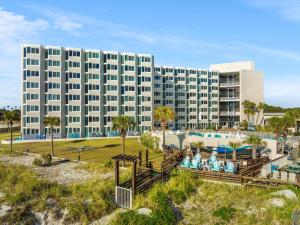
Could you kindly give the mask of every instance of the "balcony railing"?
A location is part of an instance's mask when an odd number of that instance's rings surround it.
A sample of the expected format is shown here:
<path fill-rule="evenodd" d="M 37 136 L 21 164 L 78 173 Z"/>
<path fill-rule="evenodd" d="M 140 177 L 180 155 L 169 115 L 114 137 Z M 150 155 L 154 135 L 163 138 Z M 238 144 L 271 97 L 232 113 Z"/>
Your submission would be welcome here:
<path fill-rule="evenodd" d="M 232 111 L 221 111 L 218 113 L 222 116 L 239 116 L 240 114 L 240 112 Z"/>
<path fill-rule="evenodd" d="M 235 81 L 237 82 L 221 82 L 219 83 L 220 87 L 226 87 L 235 86 L 239 86 L 240 85 L 239 81 Z"/>
<path fill-rule="evenodd" d="M 239 101 L 240 99 L 240 97 L 238 96 L 221 96 L 220 99 L 220 101 Z"/>

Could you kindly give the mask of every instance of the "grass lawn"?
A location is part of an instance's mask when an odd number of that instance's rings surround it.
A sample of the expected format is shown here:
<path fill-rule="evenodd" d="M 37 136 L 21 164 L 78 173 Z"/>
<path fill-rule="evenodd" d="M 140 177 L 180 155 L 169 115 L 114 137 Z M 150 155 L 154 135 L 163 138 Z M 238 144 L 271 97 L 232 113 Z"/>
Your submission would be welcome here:
<path fill-rule="evenodd" d="M 7 139 L 10 139 L 10 133 L 0 133 L 0 141 Z M 22 135 L 21 134 L 20 132 L 19 132 L 13 132 L 13 138 L 15 138 Z"/>
<path fill-rule="evenodd" d="M 64 141 L 54 142 L 55 155 L 59 157 L 71 159 L 77 159 L 77 149 L 70 149 L 75 148 L 86 146 L 92 147 L 92 149 L 81 152 L 81 160 L 94 163 L 104 163 L 111 159 L 112 157 L 121 153 L 121 138 L 108 138 L 106 139 L 80 140 Z M 47 153 L 51 153 L 51 141 L 47 141 L 43 142 L 27 143 L 13 144 L 13 152 L 25 152 L 28 148 L 31 153 L 36 153 L 40 154 Z M 143 161 L 145 158 L 145 148 L 139 143 L 137 138 L 127 138 L 125 142 L 125 150 L 126 154 L 137 155 L 141 148 L 143 154 Z M 149 151 L 149 160 L 154 159 L 154 165 L 158 163 L 162 160 L 161 153 L 157 152 Z M 9 149 L 9 145 L 2 145 L 2 149 Z M 3 137 L 6 137 L 5 134 L 2 134 Z"/>

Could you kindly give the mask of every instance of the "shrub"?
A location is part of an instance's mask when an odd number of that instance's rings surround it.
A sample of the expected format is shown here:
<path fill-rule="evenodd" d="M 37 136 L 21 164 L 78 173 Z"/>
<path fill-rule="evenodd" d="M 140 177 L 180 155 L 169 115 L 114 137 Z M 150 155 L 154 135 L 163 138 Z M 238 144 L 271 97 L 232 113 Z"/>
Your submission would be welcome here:
<path fill-rule="evenodd" d="M 32 164 L 36 166 L 42 166 L 43 162 L 40 158 L 34 158 L 34 159 Z"/>
<path fill-rule="evenodd" d="M 112 160 L 109 160 L 105 162 L 104 165 L 104 166 L 109 168 L 113 168 L 113 164 Z"/>
<path fill-rule="evenodd" d="M 42 154 L 43 166 L 50 166 L 52 162 L 52 155 L 50 154 Z"/>
<path fill-rule="evenodd" d="M 50 166 L 52 162 L 52 158 L 51 154 L 44 154 L 40 157 L 42 158 L 36 158 L 34 159 L 32 164 L 38 166 L 44 166 L 42 167 Z"/>
<path fill-rule="evenodd" d="M 145 133 L 140 136 L 140 140 L 143 146 L 147 148 L 155 150 L 159 149 L 159 145 L 160 139 L 159 137 L 155 137 L 151 135 L 152 134 L 148 132 L 146 133 Z"/>
<path fill-rule="evenodd" d="M 219 217 L 222 220 L 228 222 L 232 219 L 237 210 L 235 208 L 229 207 L 223 207 L 219 208 L 213 212 L 213 214 L 215 217 Z"/>

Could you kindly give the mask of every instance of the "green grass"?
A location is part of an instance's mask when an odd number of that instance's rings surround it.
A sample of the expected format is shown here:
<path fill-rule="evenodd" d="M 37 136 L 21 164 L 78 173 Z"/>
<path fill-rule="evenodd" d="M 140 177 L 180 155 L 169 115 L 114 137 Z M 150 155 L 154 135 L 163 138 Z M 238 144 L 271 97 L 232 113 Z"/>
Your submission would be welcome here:
<path fill-rule="evenodd" d="M 76 148 L 86 146 L 94 147 L 92 148 L 94 149 L 81 152 L 81 160 L 94 163 L 104 163 L 111 159 L 112 157 L 121 153 L 121 138 L 108 138 L 104 139 L 95 139 L 64 141 L 54 141 L 55 156 L 71 159 L 77 159 L 77 154 L 76 150 L 68 150 L 68 148 Z M 25 152 L 28 148 L 31 153 L 43 154 L 46 153 L 51 153 L 51 141 L 46 141 L 42 142 L 13 144 L 13 152 Z M 145 157 L 145 148 L 139 143 L 137 138 L 127 138 L 125 142 L 125 153 L 132 155 L 137 155 L 141 149 L 143 153 L 143 160 Z M 162 159 L 160 152 L 149 151 L 149 159 L 154 158 L 155 163 L 159 163 Z M 9 150 L 9 145 L 2 145 L 2 150 Z M 2 137 L 6 137 L 8 134 L 2 134 Z"/>
<path fill-rule="evenodd" d="M 134 205 L 134 209 L 145 207 L 152 209 L 150 216 L 138 215 L 135 210 L 120 214 L 116 217 L 114 223 L 115 225 L 130 224 L 148 225 L 149 224 L 207 224 L 223 225 L 227 224 L 256 225 L 263 225 L 276 224 L 287 225 L 291 224 L 291 216 L 293 211 L 300 208 L 300 203 L 299 198 L 300 194 L 300 190 L 293 187 L 282 187 L 281 189 L 290 189 L 294 191 L 298 197 L 298 201 L 289 200 L 283 197 L 273 196 L 271 194 L 279 189 L 268 189 L 253 187 L 245 187 L 221 183 L 216 183 L 205 181 L 185 172 L 176 172 L 167 183 L 157 183 L 146 195 L 139 195 L 135 197 Z M 281 208 L 277 208 L 268 204 L 271 198 L 282 198 L 285 202 L 285 206 Z M 174 220 L 175 213 L 169 209 L 176 206 L 180 211 L 183 219 L 176 222 Z"/>
<path fill-rule="evenodd" d="M 74 184 L 69 186 L 61 185 L 56 183 L 41 179 L 32 171 L 22 166 L 8 166 L 0 164 L 0 191 L 6 194 L 4 199 L 0 199 L 0 203 L 5 202 L 13 207 L 12 213 L 4 217 L 0 218 L 0 224 L 5 224 L 6 222 L 9 224 L 34 224 L 34 218 L 31 211 L 36 211 L 38 212 L 54 210 L 54 208 L 46 205 L 46 200 L 50 198 L 55 200 L 57 202 L 60 209 L 68 209 L 69 212 L 66 219 L 66 223 L 80 222 L 84 224 L 99 218 L 112 212 L 116 207 L 112 198 L 114 191 L 114 184 L 113 179 L 105 180 L 106 181 L 94 179 L 80 184 Z"/>
<path fill-rule="evenodd" d="M 7 139 L 10 140 L 10 133 L 9 132 L 7 133 L 0 133 L 0 141 Z M 13 132 L 13 138 L 15 138 L 21 136 L 21 133 L 19 132 Z"/>

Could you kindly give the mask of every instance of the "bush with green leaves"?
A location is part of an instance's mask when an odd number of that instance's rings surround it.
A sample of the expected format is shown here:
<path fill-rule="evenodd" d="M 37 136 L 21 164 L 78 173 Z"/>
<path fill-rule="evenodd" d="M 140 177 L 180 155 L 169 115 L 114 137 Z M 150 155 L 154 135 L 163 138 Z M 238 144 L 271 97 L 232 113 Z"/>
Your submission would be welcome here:
<path fill-rule="evenodd" d="M 140 137 L 141 144 L 145 147 L 153 150 L 158 150 L 159 148 L 159 146 L 160 138 L 155 136 L 152 136 L 150 132 L 149 132 L 142 134 Z"/>
<path fill-rule="evenodd" d="M 46 167 L 47 166 L 51 166 L 52 162 L 52 158 L 51 154 L 43 154 L 40 159 L 40 157 L 34 159 L 32 164 L 38 166 Z"/>
<path fill-rule="evenodd" d="M 187 200 L 188 197 L 197 190 L 197 186 L 200 184 L 200 180 L 196 178 L 193 174 L 179 171 L 172 173 L 172 177 L 170 179 L 167 183 L 156 183 L 146 195 L 142 194 L 135 197 L 135 204 L 134 208 L 136 209 L 144 207 L 150 208 L 152 212 L 149 216 L 141 215 L 132 210 L 127 212 L 118 214 L 113 223 L 115 225 L 131 224 L 146 225 L 158 225 L 162 224 L 171 225 L 176 224 L 176 214 L 173 209 L 172 202 L 178 204 L 182 203 Z"/>
<path fill-rule="evenodd" d="M 214 216 L 219 218 L 223 221 L 228 222 L 233 218 L 237 210 L 235 208 L 229 207 L 221 207 L 219 208 L 213 212 L 213 214 Z"/>

